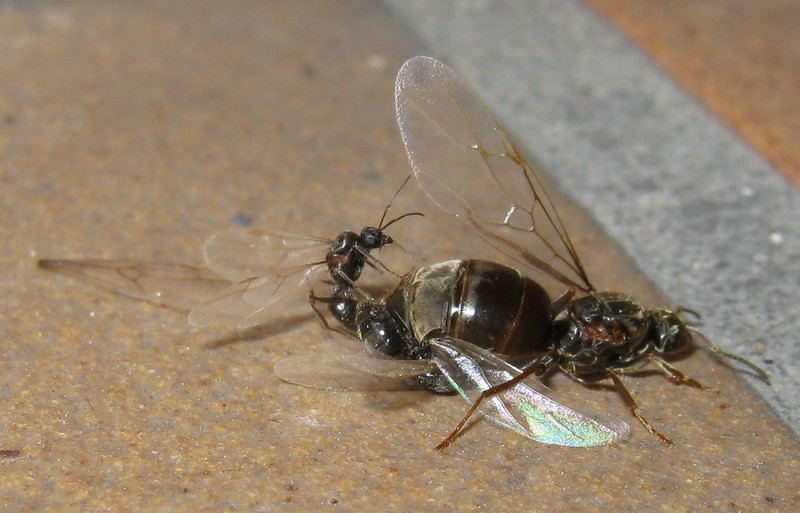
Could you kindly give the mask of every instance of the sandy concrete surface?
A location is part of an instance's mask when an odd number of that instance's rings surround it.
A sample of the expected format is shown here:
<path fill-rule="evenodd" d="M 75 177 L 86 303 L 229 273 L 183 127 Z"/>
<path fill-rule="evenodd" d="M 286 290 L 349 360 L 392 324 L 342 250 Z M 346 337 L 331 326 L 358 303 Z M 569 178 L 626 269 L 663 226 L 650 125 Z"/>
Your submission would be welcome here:
<path fill-rule="evenodd" d="M 443 454 L 432 449 L 460 418 L 466 405 L 457 398 L 416 392 L 332 393 L 283 384 L 271 371 L 276 360 L 312 350 L 325 336 L 314 318 L 266 339 L 227 341 L 224 330 L 192 331 L 184 314 L 138 302 L 36 268 L 37 257 L 160 259 L 199 263 L 202 240 L 211 233 L 246 224 L 324 236 L 377 221 L 382 209 L 409 170 L 395 126 L 392 96 L 394 74 L 405 59 L 424 50 L 381 6 L 371 2 L 71 2 L 0 5 L 0 176 L 3 200 L 0 206 L 0 370 L 0 511 L 609 511 L 792 511 L 800 505 L 797 441 L 735 373 L 701 349 L 676 363 L 682 370 L 723 390 L 717 395 L 673 386 L 658 375 L 627 381 L 650 419 L 675 440 L 669 449 L 633 422 L 629 440 L 590 451 L 540 445 L 481 420 Z M 620 284 L 649 304 L 664 301 L 618 249 L 603 239 L 592 222 L 566 203 L 563 210 L 579 249 L 594 255 L 587 264 L 601 286 Z M 427 251 L 427 258 L 481 255 L 480 243 L 456 236 L 441 237 L 433 219 L 400 227 L 393 233 L 410 252 Z M 624 404 L 609 390 L 587 390 L 559 376 L 551 384 L 561 400 L 629 420 Z M 410 189 L 396 206 L 401 210 L 425 206 L 421 193 Z"/>

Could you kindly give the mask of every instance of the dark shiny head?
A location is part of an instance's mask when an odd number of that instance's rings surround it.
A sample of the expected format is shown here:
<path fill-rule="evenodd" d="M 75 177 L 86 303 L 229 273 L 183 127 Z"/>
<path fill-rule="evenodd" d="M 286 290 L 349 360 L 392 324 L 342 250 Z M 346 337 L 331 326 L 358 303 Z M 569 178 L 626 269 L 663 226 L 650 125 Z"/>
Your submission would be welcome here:
<path fill-rule="evenodd" d="M 684 350 L 691 344 L 692 338 L 690 330 L 682 319 L 674 312 L 667 310 L 651 310 L 646 313 L 650 320 L 650 335 L 655 351 L 660 354 L 667 355 L 678 353 Z"/>
<path fill-rule="evenodd" d="M 359 245 L 363 248 L 368 250 L 379 249 L 386 245 L 393 243 L 393 239 L 383 233 L 381 228 L 371 227 L 366 227 L 362 229 L 359 239 Z"/>

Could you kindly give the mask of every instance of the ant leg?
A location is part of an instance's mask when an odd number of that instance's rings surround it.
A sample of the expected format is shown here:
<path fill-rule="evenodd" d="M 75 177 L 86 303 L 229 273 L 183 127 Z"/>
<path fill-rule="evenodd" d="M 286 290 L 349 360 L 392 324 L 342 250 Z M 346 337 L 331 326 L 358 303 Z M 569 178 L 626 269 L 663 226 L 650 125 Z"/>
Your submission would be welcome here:
<path fill-rule="evenodd" d="M 640 410 L 635 401 L 629 392 L 615 372 L 608 370 L 606 374 L 608 378 L 612 380 L 617 392 L 627 405 L 632 413 L 649 432 L 659 438 L 667 445 L 673 445 L 673 442 L 649 423 Z"/>
<path fill-rule="evenodd" d="M 348 332 L 330 325 L 327 320 L 317 306 L 317 302 L 326 303 L 331 303 L 334 298 L 314 296 L 313 292 L 308 295 L 309 303 L 316 314 L 325 328 L 328 330 L 345 335 L 346 336 L 352 336 Z"/>
<path fill-rule="evenodd" d="M 548 369 L 544 365 L 536 364 L 525 369 L 523 372 L 509 380 L 497 385 L 483 391 L 473 403 L 465 415 L 455 428 L 435 449 L 441 451 L 449 446 L 460 434 L 463 430 L 468 420 L 484 401 L 504 392 L 512 388 L 527 378 L 533 375 L 540 375 Z"/>
<path fill-rule="evenodd" d="M 327 320 L 317 306 L 317 302 L 329 303 L 330 298 L 326 298 L 315 296 L 312 291 L 308 297 L 309 303 L 315 313 L 319 319 L 326 329 L 333 330 L 328 323 Z"/>
<path fill-rule="evenodd" d="M 390 269 L 378 259 L 374 256 L 369 253 L 362 251 L 362 253 L 365 257 L 365 264 L 371 268 L 382 274 L 385 271 L 399 278 L 402 277 Z"/>
<path fill-rule="evenodd" d="M 365 258 L 365 264 L 379 273 L 382 274 L 386 272 L 398 278 L 403 278 L 403 275 L 396 272 L 391 269 L 378 258 L 366 251 L 357 249 Z M 401 245 L 397 242 L 393 241 L 393 245 L 401 250 L 404 254 L 413 259 L 413 256 Z M 424 214 L 418 213 L 410 213 L 400 217 L 406 217 L 412 215 L 418 215 L 422 216 Z"/>
<path fill-rule="evenodd" d="M 719 389 L 703 384 L 693 378 L 690 377 L 657 356 L 651 354 L 648 359 L 657 365 L 666 376 L 678 384 L 687 385 L 699 389 L 715 393 L 719 393 Z"/>
<path fill-rule="evenodd" d="M 340 270 L 338 269 L 331 272 L 335 272 L 338 277 L 351 288 L 363 296 L 365 300 L 371 302 L 375 302 L 376 300 L 364 290 L 361 288 L 352 280 L 345 274 Z M 317 298 L 320 299 L 326 299 L 324 298 Z"/>

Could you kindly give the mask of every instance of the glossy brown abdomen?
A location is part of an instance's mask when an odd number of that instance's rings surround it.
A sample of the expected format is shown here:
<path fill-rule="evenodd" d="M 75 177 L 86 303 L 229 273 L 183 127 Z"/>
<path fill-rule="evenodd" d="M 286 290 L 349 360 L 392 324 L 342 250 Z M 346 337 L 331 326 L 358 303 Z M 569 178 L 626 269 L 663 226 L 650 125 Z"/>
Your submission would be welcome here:
<path fill-rule="evenodd" d="M 550 298 L 539 284 L 523 276 L 515 269 L 496 263 L 480 260 L 452 260 L 424 267 L 407 276 L 388 301 L 389 306 L 405 312 L 406 320 L 419 340 L 423 340 L 431 331 L 439 330 L 452 337 L 464 340 L 502 355 L 512 360 L 547 351 L 552 323 Z"/>

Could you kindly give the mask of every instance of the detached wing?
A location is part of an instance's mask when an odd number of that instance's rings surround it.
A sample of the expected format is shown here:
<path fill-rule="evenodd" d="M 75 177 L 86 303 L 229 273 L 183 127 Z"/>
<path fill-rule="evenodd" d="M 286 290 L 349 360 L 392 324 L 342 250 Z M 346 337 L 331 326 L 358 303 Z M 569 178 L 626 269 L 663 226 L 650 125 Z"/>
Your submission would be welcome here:
<path fill-rule="evenodd" d="M 538 442 L 549 444 L 576 447 L 588 447 L 613 443 L 627 436 L 629 427 L 623 421 L 607 427 L 541 394 L 523 382 L 510 389 L 483 402 L 480 409 L 488 418 Z M 441 371 L 460 395 L 471 404 L 477 399 L 481 392 L 503 383 L 520 374 L 520 370 L 506 362 L 496 355 L 467 342 L 449 338 L 439 338 L 430 341 L 434 355 L 434 360 Z"/>
<path fill-rule="evenodd" d="M 38 261 L 39 267 L 62 274 L 74 276 L 111 291 L 158 305 L 188 311 L 199 302 L 209 300 L 218 295 L 229 286 L 230 282 L 204 267 L 162 262 L 146 262 L 118 260 L 80 260 L 48 259 Z"/>
<path fill-rule="evenodd" d="M 537 175 L 539 171 L 523 157 L 505 130 L 473 91 L 458 74 L 442 63 L 429 57 L 415 57 L 404 63 L 397 76 L 395 89 L 396 113 L 401 135 L 416 178 L 429 198 L 442 209 L 468 223 L 486 242 L 519 263 L 549 275 L 570 287 L 586 291 L 593 289 L 565 228 Z"/>
<path fill-rule="evenodd" d="M 192 326 L 203 327 L 235 323 L 240 330 L 266 323 L 274 316 L 273 303 L 286 298 L 307 293 L 303 285 L 312 282 L 327 270 L 324 260 L 325 254 L 330 245 L 330 241 L 274 232 L 247 230 L 234 230 L 210 236 L 204 244 L 204 255 L 207 267 L 161 262 L 114 260 L 74 260 L 52 259 L 39 261 L 39 266 L 49 270 L 78 277 L 112 291 L 158 305 L 189 311 L 189 319 Z"/>

